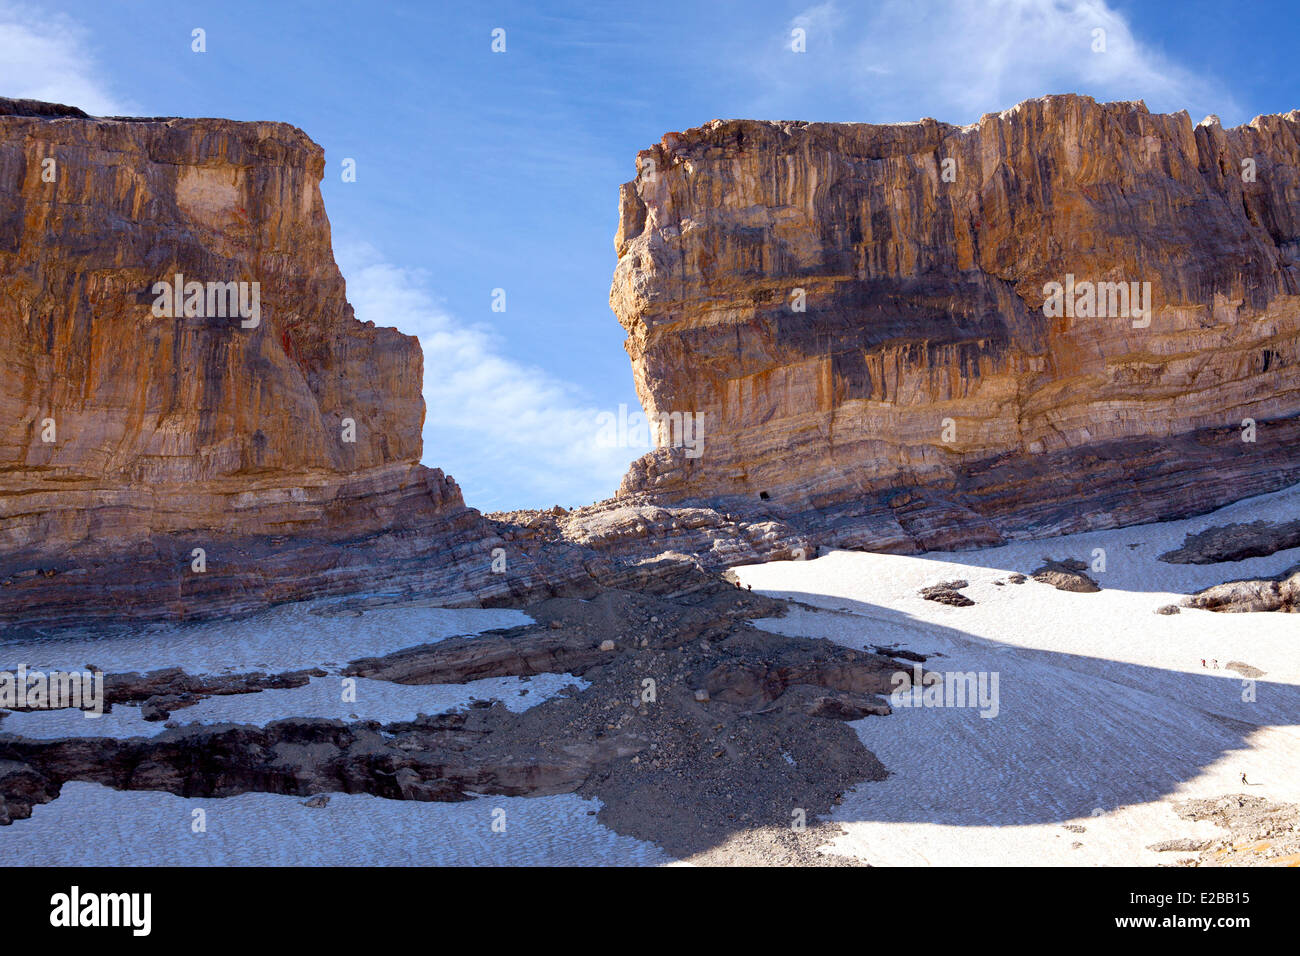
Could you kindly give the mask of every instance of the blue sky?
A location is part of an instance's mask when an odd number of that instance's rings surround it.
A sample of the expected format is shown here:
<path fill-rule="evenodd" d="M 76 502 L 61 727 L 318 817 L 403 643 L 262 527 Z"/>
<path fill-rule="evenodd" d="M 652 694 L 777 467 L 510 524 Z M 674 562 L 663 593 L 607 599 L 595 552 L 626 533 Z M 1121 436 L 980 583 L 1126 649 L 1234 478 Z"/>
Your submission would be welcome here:
<path fill-rule="evenodd" d="M 359 317 L 419 335 L 425 348 L 427 414 L 424 461 L 456 476 L 469 504 L 485 509 L 590 503 L 613 493 L 628 462 L 646 449 L 598 447 L 596 415 L 637 406 L 621 329 L 607 305 L 619 184 L 633 177 L 635 153 L 663 135 L 720 117 L 883 122 L 930 117 L 961 124 L 1046 92 L 1080 92 L 1102 99 L 1144 99 L 1152 110 L 1218 114 L 1227 125 L 1300 106 L 1300 86 L 1293 65 L 1299 30 L 1292 3 L 1150 3 L 1042 0 L 831 2 L 480 3 L 118 0 L 47 0 L 39 6 L 0 0 L 0 94 L 58 100 L 93 112 L 279 120 L 299 126 L 326 149 L 325 198 L 338 259 Z M 806 30 L 807 53 L 790 51 L 791 30 Z M 357 182 L 341 182 L 341 160 L 356 159 Z M 506 29 L 506 53 L 491 52 L 492 29 Z M 207 53 L 191 51 L 192 29 L 205 29 Z M 506 290 L 506 312 L 491 311 L 492 290 Z M 1106 30 L 1106 53 L 1091 51 L 1096 28 Z"/>

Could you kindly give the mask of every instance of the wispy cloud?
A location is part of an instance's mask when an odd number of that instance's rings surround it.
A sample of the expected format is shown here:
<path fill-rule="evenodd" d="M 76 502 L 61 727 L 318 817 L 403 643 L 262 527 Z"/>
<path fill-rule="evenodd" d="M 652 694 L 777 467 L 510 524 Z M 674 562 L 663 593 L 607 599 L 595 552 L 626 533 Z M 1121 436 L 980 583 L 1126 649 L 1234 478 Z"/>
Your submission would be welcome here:
<path fill-rule="evenodd" d="M 93 115 L 128 115 L 136 111 L 112 93 L 110 85 L 104 78 L 90 51 L 89 34 L 80 24 L 66 16 L 31 7 L 0 2 L 0 95 L 49 101 L 78 107 Z"/>
<path fill-rule="evenodd" d="M 842 27 L 844 18 L 839 8 L 833 0 L 828 1 L 809 7 L 791 19 L 791 27 L 802 29 L 807 33 L 814 33 L 828 45 L 834 45 L 836 32 Z"/>
<path fill-rule="evenodd" d="M 1203 69 L 1183 66 L 1137 37 L 1125 16 L 1103 0 L 887 0 L 869 6 L 831 1 L 811 6 L 788 23 L 807 32 L 807 53 L 794 55 L 785 39 L 760 60 L 764 82 L 756 108 L 765 116 L 783 115 L 787 104 L 805 103 L 810 88 L 827 90 L 840 110 L 859 104 L 860 120 L 901 121 L 928 116 L 961 124 L 1045 93 L 1078 92 L 1104 100 L 1145 100 L 1151 109 L 1161 111 L 1190 110 L 1195 120 L 1208 111 L 1242 120 L 1239 107 L 1226 88 Z"/>
<path fill-rule="evenodd" d="M 389 263 L 368 243 L 340 242 L 335 255 L 347 282 L 348 297 L 360 318 L 419 337 L 424 353 L 424 394 L 427 410 L 424 432 L 424 461 L 453 475 L 463 489 L 467 503 L 482 510 L 586 504 L 612 495 L 631 460 L 646 450 L 600 447 L 598 414 L 616 409 L 597 409 L 577 386 L 505 356 L 500 337 L 491 328 L 462 322 L 444 311 L 423 272 Z"/>

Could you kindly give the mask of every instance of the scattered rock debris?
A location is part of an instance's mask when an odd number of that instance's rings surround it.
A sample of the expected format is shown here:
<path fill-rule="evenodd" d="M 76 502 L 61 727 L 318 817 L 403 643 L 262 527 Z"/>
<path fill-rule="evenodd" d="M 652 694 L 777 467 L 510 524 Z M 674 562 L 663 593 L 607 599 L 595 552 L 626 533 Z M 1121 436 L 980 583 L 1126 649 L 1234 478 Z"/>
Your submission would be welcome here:
<path fill-rule="evenodd" d="M 1181 818 L 1192 821 L 1209 821 L 1227 831 L 1224 837 L 1210 840 L 1194 839 L 1171 840 L 1151 845 L 1149 849 L 1159 851 L 1194 852 L 1197 856 L 1177 859 L 1175 866 L 1300 866 L 1300 804 L 1274 803 L 1262 797 L 1241 793 L 1224 795 L 1217 798 L 1187 800 L 1176 804 L 1175 809 Z"/>
<path fill-rule="evenodd" d="M 301 796 L 315 809 L 330 792 L 369 793 L 392 799 L 456 801 L 478 794 L 539 795 L 571 792 L 601 800 L 600 821 L 620 833 L 655 842 L 674 856 L 704 862 L 854 864 L 853 858 L 822 855 L 816 848 L 839 835 L 839 828 L 818 822 L 852 786 L 886 777 L 885 769 L 847 722 L 887 715 L 893 674 L 912 672 L 895 658 L 819 640 L 784 636 L 756 629 L 751 619 L 784 615 L 786 603 L 716 582 L 673 598 L 611 588 L 588 600 L 558 597 L 526 608 L 536 624 L 444 640 L 348 664 L 343 674 L 406 684 L 460 683 L 482 678 L 569 672 L 589 682 L 516 714 L 497 701 L 476 701 L 462 710 L 392 723 L 290 717 L 264 726 L 189 723 L 151 737 L 34 739 L 0 735 L 0 824 L 28 817 L 33 805 L 56 799 L 64 782 L 83 779 L 116 788 L 160 790 L 188 796 L 223 797 L 256 790 Z M 137 675 L 117 685 L 152 697 L 196 679 L 177 671 L 166 681 Z M 266 676 L 244 682 L 249 692 Z M 613 652 L 600 649 L 617 638 Z"/>

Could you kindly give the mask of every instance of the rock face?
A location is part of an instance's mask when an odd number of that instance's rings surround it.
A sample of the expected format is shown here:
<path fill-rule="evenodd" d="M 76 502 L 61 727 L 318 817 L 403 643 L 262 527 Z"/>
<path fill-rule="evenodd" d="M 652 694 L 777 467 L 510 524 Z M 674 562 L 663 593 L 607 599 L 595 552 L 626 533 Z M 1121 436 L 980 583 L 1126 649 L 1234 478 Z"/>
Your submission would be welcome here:
<path fill-rule="evenodd" d="M 651 420 L 664 417 L 659 448 L 635 463 L 620 489 L 625 500 L 709 507 L 786 523 L 824 544 L 887 550 L 958 548 L 1191 514 L 1300 479 L 1300 113 L 1263 117 L 1237 129 L 1149 111 L 1140 103 L 1099 104 L 1086 97 L 1052 95 L 959 128 L 931 120 L 899 125 L 718 121 L 664 139 L 638 155 L 638 176 L 623 187 L 611 305 L 625 329 L 637 390 Z M 1089 309 L 1084 283 L 1122 283 L 1132 297 L 1126 314 L 1116 286 Z M 703 415 L 702 449 L 676 439 L 675 422 Z M 1243 419 L 1254 420 L 1254 442 L 1243 441 Z"/>
<path fill-rule="evenodd" d="M 324 152 L 300 131 L 279 123 L 94 117 L 57 105 L 0 99 L 0 471 L 0 621 L 40 626 L 107 618 L 181 618 L 248 613 L 271 603 L 345 593 L 365 606 L 396 601 L 498 606 L 622 587 L 678 596 L 702 587 L 703 572 L 763 560 L 811 557 L 823 546 L 907 552 L 956 548 L 1193 514 L 1300 480 L 1300 113 L 1261 118 L 1236 130 L 1069 95 L 1032 101 L 963 129 L 931 121 L 893 126 L 715 121 L 640 153 L 638 178 L 623 188 L 612 305 L 626 329 L 637 388 L 651 417 L 664 415 L 660 449 L 635 462 L 615 498 L 570 512 L 517 512 L 485 517 L 466 505 L 452 478 L 421 465 L 422 359 L 416 339 L 355 320 L 334 260 L 319 190 Z M 1082 282 L 1134 283 L 1135 316 L 1086 317 Z M 1068 315 L 1044 308 L 1051 282 L 1072 288 Z"/>
<path fill-rule="evenodd" d="M 331 485 L 372 472 L 409 470 L 421 454 L 421 352 L 415 338 L 355 320 L 331 253 L 329 227 L 318 187 L 324 152 L 299 131 L 281 124 L 208 120 L 124 121 L 0 116 L 0 174 L 6 187 L 0 212 L 0 330 L 8 373 L 0 384 L 0 447 L 8 489 L 58 489 L 60 502 L 82 496 L 79 509 L 25 507 L 25 522 L 8 512 L 3 541 L 11 545 L 35 533 L 72 539 L 109 512 L 122 533 L 148 533 L 184 527 L 247 523 L 258 509 L 271 524 L 299 522 L 298 511 L 273 503 L 278 486 Z M 245 329 L 240 317 L 154 316 L 155 281 L 171 285 L 179 272 L 188 281 L 259 283 L 259 325 Z M 104 500 L 104 478 L 141 491 L 144 497 Z M 356 422 L 355 441 L 343 441 L 343 419 Z"/>
<path fill-rule="evenodd" d="M 355 320 L 331 253 L 329 227 L 318 186 L 324 167 L 323 150 L 298 130 L 284 124 L 178 119 L 97 119 L 58 105 L 0 100 L 0 347 L 5 355 L 0 401 L 0 612 L 44 620 L 55 605 L 74 603 L 85 612 L 140 603 L 179 617 L 217 602 L 229 611 L 247 603 L 327 590 L 341 554 L 329 544 L 418 529 L 426 536 L 454 531 L 467 512 L 452 480 L 421 466 L 422 354 L 415 338 Z M 276 535 L 319 543 L 311 560 L 284 559 L 262 543 Z M 163 303 L 155 283 L 176 283 L 201 283 L 197 297 Z M 192 570 L 192 549 L 204 548 L 207 571 Z M 334 578 L 359 580 L 345 569 Z"/>

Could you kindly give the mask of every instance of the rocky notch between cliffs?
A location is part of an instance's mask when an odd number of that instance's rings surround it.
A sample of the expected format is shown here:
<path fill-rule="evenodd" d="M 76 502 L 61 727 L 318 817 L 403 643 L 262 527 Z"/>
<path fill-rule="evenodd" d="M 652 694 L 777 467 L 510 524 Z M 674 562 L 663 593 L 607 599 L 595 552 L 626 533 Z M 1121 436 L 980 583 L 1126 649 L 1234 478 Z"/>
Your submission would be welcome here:
<path fill-rule="evenodd" d="M 329 812 L 328 793 L 368 793 L 396 800 L 457 801 L 473 794 L 576 794 L 601 800 L 600 822 L 690 859 L 811 862 L 840 828 L 827 820 L 850 789 L 889 774 L 848 722 L 888 715 L 884 695 L 917 651 L 778 635 L 752 625 L 786 605 L 739 588 L 726 567 L 840 547 L 917 552 L 1174 516 L 1297 480 L 1290 160 L 1295 116 L 1263 118 L 1240 131 L 1152 116 L 1139 106 L 1054 96 L 960 129 L 928 123 L 881 127 L 726 122 L 665 138 L 623 197 L 614 301 L 648 410 L 704 416 L 702 458 L 666 446 L 634 465 L 617 497 L 585 508 L 480 515 L 446 474 L 421 465 L 420 348 L 411 338 L 355 320 L 343 294 L 318 189 L 324 154 L 301 131 L 276 123 L 88 117 L 70 108 L 0 100 L 0 340 L 14 359 L 0 401 L 0 618 L 11 632 L 101 619 L 232 617 L 285 601 L 340 594 L 322 613 L 349 616 L 392 604 L 518 605 L 534 623 L 350 660 L 344 672 L 359 679 L 435 685 L 504 675 L 575 674 L 585 683 L 520 713 L 490 702 L 394 722 L 289 717 L 261 725 L 192 723 L 186 710 L 210 697 L 306 687 L 321 668 L 209 675 L 172 668 L 106 675 L 108 703 L 138 709 L 155 736 L 26 738 L 0 722 L 0 824 L 23 820 L 73 782 L 214 798 L 259 791 L 298 796 L 306 813 Z M 1144 328 L 1044 321 L 1032 290 L 1083 252 L 1079 273 L 1120 277 L 1136 261 L 1153 270 L 1156 307 Z M 173 275 L 259 285 L 257 315 L 154 315 L 155 284 Z M 1185 553 L 1271 553 L 1294 539 L 1288 523 L 1189 536 Z M 1098 590 L 1076 558 L 1052 552 L 1006 583 L 1087 594 Z M 1295 568 L 1288 579 L 1248 581 L 1197 606 L 1295 609 Z M 914 595 L 975 616 L 991 601 L 978 579 L 944 579 Z M 1237 192 L 1231 165 L 1247 147 L 1272 186 Z M 945 159 L 981 176 L 940 198 Z M 799 281 L 807 310 L 784 315 L 789 282 Z M 1227 826 L 1273 827 L 1272 806 Z M 640 706 L 646 673 L 660 683 L 655 707 Z M 1243 444 L 1235 417 L 1255 419 L 1259 440 Z M 1086 142 L 1121 151 L 1109 164 L 1081 149 Z M 1226 668 L 1247 677 L 1264 673 L 1233 659 Z M 791 830 L 791 811 L 808 814 L 807 831 Z"/>
<path fill-rule="evenodd" d="M 421 353 L 415 338 L 355 320 L 335 263 L 319 187 L 324 151 L 293 126 L 206 119 L 90 117 L 69 106 L 0 100 L 0 335 L 10 372 L 0 384 L 0 620 L 38 628 L 115 617 L 182 619 L 246 614 L 279 602 L 350 593 L 363 606 L 416 600 L 463 606 L 515 605 L 620 587 L 680 597 L 726 567 L 846 548 L 899 552 L 962 548 L 1189 515 L 1300 480 L 1299 113 L 1260 117 L 1239 129 L 1076 96 L 1047 96 L 959 128 L 931 120 L 890 126 L 717 120 L 640 153 L 637 178 L 622 188 L 611 305 L 626 330 L 635 384 L 650 417 L 669 416 L 658 449 L 635 462 L 614 498 L 578 509 L 479 514 L 442 471 L 421 465 Z M 1146 318 L 1047 317 L 1044 289 L 1064 280 L 1150 283 Z M 156 282 L 259 283 L 258 316 L 154 315 Z M 672 415 L 701 422 L 700 446 L 673 445 Z"/>
<path fill-rule="evenodd" d="M 687 555 L 605 553 L 535 535 L 529 525 L 491 521 L 467 506 L 453 478 L 422 464 L 422 355 L 417 339 L 355 318 L 333 255 L 320 188 L 324 151 L 298 129 L 281 123 L 175 118 L 91 117 L 72 106 L 0 99 L 0 342 L 7 372 L 0 380 L 0 619 L 21 628 L 59 626 L 101 619 L 191 619 L 248 614 L 275 603 L 343 593 L 371 602 L 418 599 L 452 605 L 519 604 L 560 594 L 593 595 L 601 585 L 677 593 L 700 586 L 699 565 Z M 508 572 L 493 572 L 494 552 L 508 555 Z"/>

